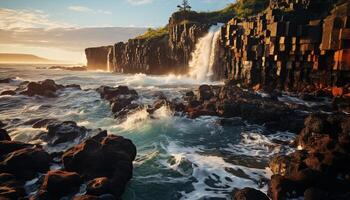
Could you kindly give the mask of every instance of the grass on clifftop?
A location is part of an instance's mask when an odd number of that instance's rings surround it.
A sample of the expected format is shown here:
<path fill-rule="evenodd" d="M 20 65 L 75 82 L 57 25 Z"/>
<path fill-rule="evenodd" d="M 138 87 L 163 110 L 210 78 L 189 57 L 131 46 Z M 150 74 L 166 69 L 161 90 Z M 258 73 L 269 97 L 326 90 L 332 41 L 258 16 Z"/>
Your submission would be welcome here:
<path fill-rule="evenodd" d="M 143 39 L 150 40 L 155 38 L 159 38 L 164 36 L 168 34 L 168 28 L 166 27 L 163 27 L 159 28 L 155 28 L 157 29 L 150 28 L 143 34 L 135 38 L 138 39 Z"/>
<path fill-rule="evenodd" d="M 263 11 L 267 8 L 269 4 L 269 0 L 238 0 L 236 4 L 234 4 L 234 10 L 237 16 L 242 17 L 248 17 L 256 14 Z"/>
<path fill-rule="evenodd" d="M 269 0 L 237 0 L 237 2 L 229 4 L 224 8 L 220 10 L 216 11 L 209 12 L 205 12 L 185 11 L 187 12 L 180 11 L 176 12 L 172 15 L 174 23 L 178 24 L 183 23 L 226 23 L 231 19 L 236 16 L 241 17 L 248 17 L 256 14 L 263 11 L 267 8 L 269 4 Z"/>
<path fill-rule="evenodd" d="M 269 0 L 237 0 L 237 2 L 228 5 L 221 10 L 210 12 L 205 12 L 185 11 L 187 12 L 180 11 L 173 13 L 172 17 L 174 25 L 175 24 L 192 23 L 225 23 L 231 19 L 236 16 L 243 17 L 247 17 L 258 13 L 266 9 L 269 4 Z M 134 39 L 143 39 L 148 41 L 153 39 L 160 38 L 168 34 L 168 26 L 164 26 L 166 27 L 156 28 L 157 29 L 150 28 L 143 34 Z"/>
<path fill-rule="evenodd" d="M 203 12 L 197 13 L 202 17 L 208 19 L 209 22 L 213 22 L 215 23 L 219 22 L 224 23 L 228 21 L 235 16 L 235 12 L 234 7 L 235 9 L 235 4 L 229 4 L 229 5 L 224 8 L 224 9 L 216 11 L 210 12 Z"/>

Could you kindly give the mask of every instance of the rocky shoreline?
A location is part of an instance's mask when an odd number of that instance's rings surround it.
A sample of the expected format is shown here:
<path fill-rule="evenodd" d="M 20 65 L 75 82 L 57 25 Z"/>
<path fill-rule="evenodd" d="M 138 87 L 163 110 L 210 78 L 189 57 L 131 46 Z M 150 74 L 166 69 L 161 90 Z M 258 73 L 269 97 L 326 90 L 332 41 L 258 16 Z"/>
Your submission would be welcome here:
<path fill-rule="evenodd" d="M 273 199 L 297 198 L 303 195 L 305 199 L 319 199 L 319 193 L 325 199 L 349 199 L 349 168 L 346 164 L 350 158 L 349 150 L 350 120 L 347 110 L 339 110 L 338 99 L 342 99 L 342 108 L 349 107 L 350 99 L 345 95 L 332 97 L 332 90 L 312 91 L 301 93 L 295 95 L 311 102 L 321 102 L 326 98 L 333 97 L 333 103 L 322 103 L 317 106 L 308 106 L 291 102 L 285 103 L 283 99 L 292 95 L 277 90 L 271 91 L 264 91 L 259 88 L 242 88 L 234 81 L 229 81 L 221 86 L 200 85 L 196 91 L 185 91 L 182 100 L 168 99 L 165 95 L 160 93 L 155 101 L 147 106 L 138 102 L 139 95 L 136 91 L 125 86 L 112 87 L 102 86 L 96 89 L 102 99 L 110 102 L 111 110 L 116 119 L 122 120 L 129 114 L 141 109 L 146 109 L 150 115 L 163 106 L 167 107 L 172 110 L 174 115 L 183 115 L 193 119 L 202 116 L 219 116 L 221 125 L 231 124 L 232 117 L 240 117 L 250 123 L 262 125 L 272 131 L 287 131 L 299 133 L 294 142 L 281 144 L 292 146 L 297 150 L 293 153 L 288 155 L 276 155 L 270 162 L 270 168 L 274 175 L 270 179 L 268 196 Z M 132 141 L 116 135 L 108 135 L 107 131 L 86 129 L 71 121 L 65 121 L 61 122 L 55 119 L 32 119 L 25 123 L 35 128 L 43 128 L 47 129 L 34 139 L 44 141 L 47 146 L 53 147 L 71 141 L 80 141 L 64 151 L 48 153 L 43 145 L 12 141 L 6 130 L 6 122 L 0 122 L 0 183 L 0 196 L 9 199 L 19 199 L 28 197 L 24 187 L 25 182 L 39 178 L 32 187 L 36 188 L 29 198 L 34 199 L 59 199 L 63 197 L 78 194 L 74 199 L 119 199 L 123 192 L 127 183 L 132 177 L 133 165 L 136 155 L 136 148 Z M 36 82 L 24 82 L 20 84 L 14 95 L 25 95 L 32 96 L 37 95 L 48 98 L 59 98 L 57 93 L 67 88 L 80 89 L 79 85 L 61 86 L 50 80 Z M 269 199 L 263 192 L 250 188 L 244 188 L 233 193 L 233 199 Z M 57 164 L 60 168 L 52 168 Z"/>
<path fill-rule="evenodd" d="M 45 133 L 48 144 L 54 146 L 60 143 L 70 141 L 78 137 L 86 138 L 85 135 L 89 131 L 89 136 L 79 144 L 70 148 L 64 152 L 57 152 L 49 154 L 41 145 L 28 144 L 20 142 L 12 141 L 5 129 L 0 129 L 1 136 L 0 145 L 0 195 L 1 199 L 36 199 L 60 199 L 67 196 L 74 199 L 119 199 L 122 194 L 127 183 L 132 178 L 132 162 L 136 156 L 136 147 L 131 141 L 120 136 L 112 135 L 107 135 L 107 131 L 94 131 L 98 134 L 92 135 L 91 131 L 83 127 L 79 127 L 73 122 L 59 122 L 49 124 Z M 25 190 L 25 183 L 34 179 L 38 178 L 33 186 L 38 192 L 28 196 Z M 83 184 L 86 185 L 84 195 L 72 196 L 80 191 Z M 61 166 L 58 170 L 52 168 L 53 164 Z"/>

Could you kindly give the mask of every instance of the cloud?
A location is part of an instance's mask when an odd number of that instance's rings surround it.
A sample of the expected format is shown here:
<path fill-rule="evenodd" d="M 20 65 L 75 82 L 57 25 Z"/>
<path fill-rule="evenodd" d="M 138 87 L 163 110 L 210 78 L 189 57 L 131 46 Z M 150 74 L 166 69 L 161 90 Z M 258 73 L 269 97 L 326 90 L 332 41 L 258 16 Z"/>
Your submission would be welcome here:
<path fill-rule="evenodd" d="M 65 60 L 78 61 L 80 62 L 85 59 L 84 49 L 90 47 L 110 45 L 122 41 L 126 42 L 129 38 L 133 38 L 143 33 L 147 30 L 146 28 L 116 27 L 97 27 L 93 28 L 57 28 L 53 29 L 35 28 L 4 30 L 0 29 L 0 52 L 7 53 L 32 53 L 37 55 L 55 60 Z"/>
<path fill-rule="evenodd" d="M 141 5 L 148 4 L 153 2 L 153 0 L 127 0 L 129 4 L 130 3 L 132 5 L 137 5 L 135 6 Z"/>
<path fill-rule="evenodd" d="M 13 9 L 0 8 L 0 29 L 11 30 L 11 29 L 40 28 L 47 28 L 68 27 L 72 27 L 73 25 L 66 23 L 54 21 L 49 19 L 49 15 L 40 10 L 25 9 L 21 9 L 17 10 Z"/>
<path fill-rule="evenodd" d="M 108 15 L 112 14 L 112 12 L 99 9 L 98 10 L 94 10 L 90 8 L 84 6 L 80 6 L 76 5 L 77 6 L 69 6 L 68 9 L 69 10 L 77 12 L 85 12 L 89 13 L 102 14 L 108 14 Z"/>
<path fill-rule="evenodd" d="M 27 46 L 46 47 L 63 49 L 71 51 L 83 51 L 85 48 L 94 46 L 111 45 L 118 42 L 122 41 L 126 41 L 131 38 L 135 37 L 145 32 L 147 28 L 119 27 L 96 27 L 92 28 L 56 28 L 52 29 L 36 28 L 17 29 L 7 30 L 0 30 L 0 44 L 10 44 L 14 45 Z"/>
<path fill-rule="evenodd" d="M 93 10 L 87 7 L 81 6 L 69 6 L 68 9 L 73 11 L 82 12 L 92 12 Z"/>

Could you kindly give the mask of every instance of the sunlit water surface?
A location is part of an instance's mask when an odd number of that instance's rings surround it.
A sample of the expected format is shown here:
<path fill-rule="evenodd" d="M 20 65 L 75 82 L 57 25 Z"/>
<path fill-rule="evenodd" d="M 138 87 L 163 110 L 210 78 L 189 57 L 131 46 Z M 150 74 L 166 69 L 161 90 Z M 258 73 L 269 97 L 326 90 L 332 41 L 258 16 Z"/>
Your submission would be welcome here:
<path fill-rule="evenodd" d="M 270 179 L 271 173 L 267 167 L 269 158 L 273 155 L 279 153 L 285 153 L 293 151 L 287 147 L 275 144 L 273 139 L 286 140 L 293 140 L 293 134 L 285 132 L 271 132 L 260 126 L 248 124 L 243 119 L 232 119 L 237 122 L 229 126 L 222 126 L 218 123 L 219 117 L 203 117 L 193 120 L 180 115 L 175 116 L 168 108 L 162 107 L 151 118 L 145 110 L 129 115 L 125 121 L 121 122 L 115 120 L 110 110 L 108 102 L 101 100 L 95 89 L 102 85 L 116 86 L 125 85 L 135 89 L 141 97 L 139 101 L 146 105 L 154 102 L 156 93 L 163 92 L 169 99 L 180 98 L 187 91 L 197 88 L 200 83 L 190 78 L 171 75 L 167 76 L 124 75 L 101 72 L 75 72 L 59 70 L 36 69 L 37 65 L 33 66 L 23 65 L 0 65 L 0 78 L 13 77 L 16 81 L 9 84 L 1 84 L 0 92 L 7 89 L 14 89 L 22 81 L 38 81 L 51 78 L 60 84 L 78 84 L 82 86 L 82 91 L 68 89 L 60 92 L 58 98 L 28 97 L 19 95 L 15 96 L 0 96 L 0 120 L 11 120 L 17 124 L 9 128 L 12 138 L 19 141 L 32 142 L 34 137 L 43 129 L 34 129 L 21 123 L 33 118 L 56 118 L 60 120 L 75 120 L 79 125 L 94 129 L 98 128 L 105 129 L 111 134 L 121 135 L 131 139 L 137 147 L 138 155 L 134 164 L 134 176 L 127 188 L 123 199 L 161 200 L 172 199 L 230 199 L 230 195 L 235 188 L 253 187 L 265 192 L 267 191 L 266 179 Z M 54 148 L 44 147 L 51 152 L 65 149 L 80 141 L 74 141 Z"/>

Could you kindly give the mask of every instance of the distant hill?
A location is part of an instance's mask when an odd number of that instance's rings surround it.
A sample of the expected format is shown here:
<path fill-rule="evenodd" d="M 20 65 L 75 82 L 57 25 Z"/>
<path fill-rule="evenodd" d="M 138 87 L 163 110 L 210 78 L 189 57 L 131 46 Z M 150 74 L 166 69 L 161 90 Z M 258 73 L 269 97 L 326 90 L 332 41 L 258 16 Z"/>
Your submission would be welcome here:
<path fill-rule="evenodd" d="M 0 53 L 0 63 L 55 63 L 58 61 L 51 60 L 34 55 L 30 54 L 20 54 L 4 53 Z"/>

